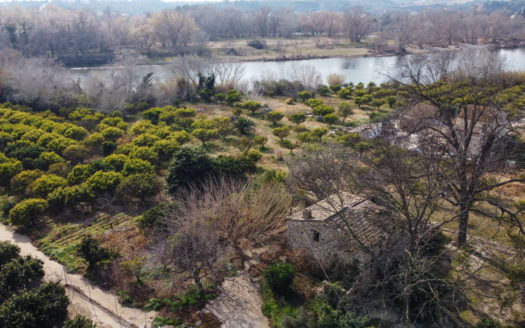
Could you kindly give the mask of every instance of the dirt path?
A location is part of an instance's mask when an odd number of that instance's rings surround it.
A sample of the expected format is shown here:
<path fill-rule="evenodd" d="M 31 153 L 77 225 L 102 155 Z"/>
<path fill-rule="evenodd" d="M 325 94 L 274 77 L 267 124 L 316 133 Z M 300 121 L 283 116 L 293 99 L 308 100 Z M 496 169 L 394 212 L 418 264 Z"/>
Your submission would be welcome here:
<path fill-rule="evenodd" d="M 256 284 L 252 282 L 247 272 L 240 272 L 237 276 L 225 279 L 221 287 L 221 294 L 214 300 L 208 303 L 204 310 L 209 312 L 216 316 L 218 320 L 222 322 L 222 328 L 269 328 L 268 319 L 262 313 L 262 308 L 263 302 L 258 288 Z"/>
<path fill-rule="evenodd" d="M 116 296 L 95 286 L 78 274 L 68 274 L 65 267 L 49 258 L 32 245 L 31 240 L 27 237 L 14 232 L 8 227 L 0 223 L 0 241 L 9 241 L 21 248 L 21 255 L 30 255 L 43 261 L 46 281 L 62 281 L 67 288 L 67 293 L 71 303 L 69 310 L 73 313 L 81 314 L 91 319 L 101 328 L 150 328 L 152 320 L 155 316 L 156 312 L 150 312 L 146 313 L 140 310 L 122 306 L 118 301 Z"/>

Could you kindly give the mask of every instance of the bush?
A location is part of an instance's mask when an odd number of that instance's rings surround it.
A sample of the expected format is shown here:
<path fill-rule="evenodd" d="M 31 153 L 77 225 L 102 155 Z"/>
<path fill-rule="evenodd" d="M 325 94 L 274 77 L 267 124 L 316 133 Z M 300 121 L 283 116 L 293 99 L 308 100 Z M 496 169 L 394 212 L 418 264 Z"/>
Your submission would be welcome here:
<path fill-rule="evenodd" d="M 247 109 L 254 115 L 257 110 L 261 107 L 261 104 L 259 102 L 250 100 L 241 104 L 241 107 L 245 109 Z"/>
<path fill-rule="evenodd" d="M 275 126 L 284 116 L 284 114 L 280 112 L 276 111 L 272 111 L 272 112 L 267 113 L 265 117 L 268 121 L 272 122 L 272 126 L 273 124 Z"/>
<path fill-rule="evenodd" d="M 91 270 L 95 268 L 97 264 L 107 261 L 111 260 L 112 256 L 111 252 L 105 248 L 99 246 L 99 242 L 91 237 L 84 237 L 81 242 L 78 248 L 78 253 L 88 264 L 88 270 Z"/>
<path fill-rule="evenodd" d="M 320 96 L 326 97 L 326 96 L 330 95 L 330 88 L 325 85 L 321 85 L 318 90 Z"/>
<path fill-rule="evenodd" d="M 118 186 L 117 193 L 121 199 L 125 200 L 130 199 L 138 199 L 139 202 L 142 202 L 155 196 L 161 191 L 162 185 L 160 181 L 155 174 L 148 173 L 141 173 L 128 176 L 123 179 Z"/>
<path fill-rule="evenodd" d="M 175 211 L 177 207 L 175 203 L 161 203 L 144 212 L 138 220 L 138 224 L 140 229 L 145 230 L 152 230 L 156 228 L 161 222 L 169 216 L 171 212 Z"/>
<path fill-rule="evenodd" d="M 252 48 L 260 50 L 265 48 L 266 46 L 265 42 L 260 40 L 251 40 L 247 42 L 247 45 Z"/>
<path fill-rule="evenodd" d="M 66 321 L 63 328 L 96 328 L 96 324 L 95 324 L 90 320 L 80 315 L 76 315 L 74 319 Z"/>
<path fill-rule="evenodd" d="M 212 170 L 212 161 L 204 152 L 189 148 L 184 147 L 175 153 L 171 164 L 168 171 L 167 181 L 169 192 L 174 195 L 179 189 L 188 187 L 191 184 L 199 184 L 211 174 Z"/>
<path fill-rule="evenodd" d="M 96 192 L 110 192 L 114 190 L 118 185 L 122 179 L 122 175 L 116 172 L 112 172 L 96 171 L 92 176 L 87 179 L 87 183 L 90 188 Z"/>
<path fill-rule="evenodd" d="M 272 265 L 265 270 L 264 276 L 269 287 L 276 293 L 283 294 L 289 291 L 290 286 L 294 278 L 295 274 L 295 269 L 293 265 L 289 263 L 281 262 Z"/>
<path fill-rule="evenodd" d="M 69 301 L 66 295 L 64 287 L 57 282 L 45 283 L 38 288 L 27 291 L 20 294 L 15 294 L 0 306 L 0 327 L 27 327 L 52 328 L 61 326 L 67 317 L 67 309 Z"/>
<path fill-rule="evenodd" d="M 21 162 L 17 160 L 12 159 L 8 159 L 8 160 L 2 163 L 0 163 L 0 185 L 7 186 L 12 178 L 22 171 L 23 167 Z"/>
<path fill-rule="evenodd" d="M 297 125 L 303 123 L 306 119 L 306 115 L 303 113 L 293 113 L 295 114 L 291 114 L 288 119 L 289 121 Z"/>
<path fill-rule="evenodd" d="M 312 98 L 313 97 L 311 93 L 307 91 L 303 91 L 299 92 L 297 97 L 300 101 L 305 102 L 307 100 Z"/>
<path fill-rule="evenodd" d="M 28 186 L 45 173 L 40 170 L 26 170 L 19 173 L 12 178 L 10 182 L 11 190 L 14 193 L 19 194 L 23 194 Z"/>
<path fill-rule="evenodd" d="M 238 130 L 241 135 L 248 135 L 252 134 L 254 129 L 255 129 L 256 124 L 251 120 L 247 118 L 243 117 L 239 117 L 234 123 L 235 128 Z"/>
<path fill-rule="evenodd" d="M 51 174 L 47 175 L 43 175 L 37 179 L 31 184 L 29 188 L 31 189 L 33 194 L 42 198 L 46 198 L 50 193 L 60 187 L 65 187 L 67 184 L 67 180 L 61 177 L 54 175 Z"/>
<path fill-rule="evenodd" d="M 240 101 L 242 97 L 242 95 L 239 91 L 233 90 L 229 90 L 229 91 L 226 96 L 225 100 L 230 106 L 234 104 L 235 103 Z"/>
<path fill-rule="evenodd" d="M 154 171 L 154 167 L 147 161 L 141 159 L 135 158 L 131 158 L 133 159 L 128 159 L 124 164 L 122 172 L 123 175 L 126 176 L 134 174 L 153 173 Z"/>
<path fill-rule="evenodd" d="M 18 226 L 28 227 L 30 224 L 34 224 L 39 218 L 42 215 L 46 212 L 48 204 L 47 204 L 46 200 L 38 198 L 33 198 L 29 199 L 26 199 L 20 202 L 12 208 L 9 212 L 9 218 L 11 223 Z"/>
<path fill-rule="evenodd" d="M 338 116 L 335 114 L 331 113 L 323 116 L 323 122 L 328 123 L 326 124 L 332 125 L 338 122 Z"/>
<path fill-rule="evenodd" d="M 9 212 L 16 204 L 16 202 L 8 197 L 7 196 L 3 196 L 1 197 L 0 198 L 0 216 L 4 217 L 8 217 L 7 216 Z"/>

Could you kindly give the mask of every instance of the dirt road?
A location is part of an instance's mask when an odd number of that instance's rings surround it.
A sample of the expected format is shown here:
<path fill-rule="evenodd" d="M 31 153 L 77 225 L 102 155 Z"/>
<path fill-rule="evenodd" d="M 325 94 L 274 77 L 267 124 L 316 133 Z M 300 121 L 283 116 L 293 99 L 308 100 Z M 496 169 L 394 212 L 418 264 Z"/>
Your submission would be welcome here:
<path fill-rule="evenodd" d="M 67 288 L 67 293 L 71 303 L 69 310 L 73 313 L 79 313 L 91 319 L 101 328 L 150 328 L 152 321 L 156 314 L 155 312 L 144 312 L 140 310 L 123 306 L 118 302 L 118 298 L 114 295 L 95 286 L 78 274 L 68 274 L 64 266 L 52 260 L 33 246 L 30 239 L 23 235 L 13 232 L 12 229 L 3 224 L 0 224 L 0 241 L 9 241 L 21 248 L 21 255 L 30 255 L 43 261 L 46 281 L 55 281 L 60 280 Z"/>

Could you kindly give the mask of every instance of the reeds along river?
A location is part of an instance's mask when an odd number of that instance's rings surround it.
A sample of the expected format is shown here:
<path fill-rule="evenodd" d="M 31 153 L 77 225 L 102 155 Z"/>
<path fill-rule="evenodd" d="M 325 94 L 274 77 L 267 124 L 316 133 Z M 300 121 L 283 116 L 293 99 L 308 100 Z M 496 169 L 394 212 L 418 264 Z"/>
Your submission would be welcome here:
<path fill-rule="evenodd" d="M 292 61 L 254 61 L 236 63 L 243 69 L 243 79 L 248 82 L 269 78 L 274 80 L 283 79 L 300 81 L 314 70 L 320 77 L 322 83 L 326 83 L 328 75 L 335 73 L 345 75 L 345 82 L 362 83 L 374 82 L 379 84 L 388 80 L 385 74 L 394 70 L 399 60 L 399 56 L 374 57 L 367 57 L 333 58 L 296 60 Z M 516 48 L 514 49 L 503 49 L 495 50 L 497 56 L 504 60 L 504 68 L 509 71 L 525 71 L 525 48 Z M 154 78 L 161 80 L 175 74 L 169 65 L 149 65 L 137 66 L 138 74 L 144 75 L 150 72 L 154 73 Z M 70 70 L 73 76 L 82 79 L 93 74 L 101 76 L 116 68 L 112 67 L 92 67 L 90 68 L 74 68 Z"/>

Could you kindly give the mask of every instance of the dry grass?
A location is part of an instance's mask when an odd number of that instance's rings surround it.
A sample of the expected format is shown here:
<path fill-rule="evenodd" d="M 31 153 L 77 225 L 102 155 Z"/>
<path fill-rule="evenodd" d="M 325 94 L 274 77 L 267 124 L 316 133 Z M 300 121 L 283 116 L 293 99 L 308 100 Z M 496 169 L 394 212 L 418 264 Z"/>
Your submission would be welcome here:
<path fill-rule="evenodd" d="M 282 39 L 283 38 L 267 38 L 263 39 L 267 46 L 265 49 L 255 49 L 247 45 L 248 39 L 241 39 L 209 42 L 208 45 L 214 55 L 218 57 L 234 60 L 266 60 L 279 59 L 284 57 L 289 58 L 307 58 L 330 57 L 349 57 L 366 55 L 370 53 L 368 49 L 364 48 L 354 48 L 347 39 L 331 39 L 323 37 L 316 37 L 314 38 Z M 234 49 L 240 56 L 226 55 L 230 49 Z"/>
<path fill-rule="evenodd" d="M 243 115 L 254 121 L 256 124 L 255 134 L 259 136 L 265 136 L 268 140 L 263 153 L 263 157 L 258 164 L 265 169 L 277 169 L 287 171 L 286 160 L 292 156 L 288 150 L 281 147 L 279 143 L 279 139 L 272 134 L 273 127 L 270 122 L 264 120 L 264 115 L 262 111 L 255 115 L 249 115 L 246 110 Z M 307 113 L 311 112 L 311 108 L 302 103 L 286 104 L 286 97 L 261 97 L 254 99 L 262 104 L 266 105 L 274 110 L 284 113 L 286 117 L 279 124 L 292 126 L 295 125 L 286 118 L 293 113 Z M 326 97 L 316 97 L 325 103 L 337 109 L 341 102 L 348 102 L 354 107 L 352 116 L 347 117 L 346 122 L 352 121 L 362 123 L 368 122 L 368 113 L 371 111 L 367 108 L 360 109 L 350 100 L 342 99 L 336 96 L 330 96 Z M 185 104 L 189 107 L 195 108 L 197 112 L 205 114 L 210 117 L 227 116 L 232 116 L 232 108 L 226 105 L 212 104 Z M 225 142 L 221 140 L 216 140 L 212 142 L 213 148 L 212 152 L 216 155 L 237 155 L 241 152 L 234 146 L 232 141 L 238 137 L 229 137 Z M 316 117 L 310 117 L 302 124 L 309 130 L 321 127 L 329 128 L 328 125 L 317 121 Z M 293 141 L 297 140 L 298 133 L 292 130 L 288 138 Z M 195 139 L 190 144 L 197 145 L 201 142 Z M 298 148 L 294 153 L 300 153 L 302 149 Z"/>

